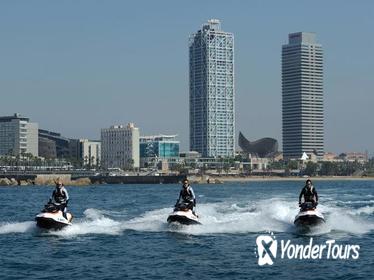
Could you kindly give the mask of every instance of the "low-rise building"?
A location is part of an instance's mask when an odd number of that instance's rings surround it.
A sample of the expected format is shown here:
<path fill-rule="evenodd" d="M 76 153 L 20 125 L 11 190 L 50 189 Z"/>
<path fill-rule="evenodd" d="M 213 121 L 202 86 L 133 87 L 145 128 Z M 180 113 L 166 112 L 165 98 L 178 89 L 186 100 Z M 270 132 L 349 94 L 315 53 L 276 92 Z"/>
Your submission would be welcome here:
<path fill-rule="evenodd" d="M 332 162 L 337 160 L 337 155 L 335 153 L 329 152 L 327 152 L 324 154 L 323 161 L 327 161 Z"/>
<path fill-rule="evenodd" d="M 48 159 L 53 159 L 57 157 L 56 149 L 56 145 L 55 141 L 43 137 L 39 137 L 39 150 L 38 155 L 41 157 Z"/>
<path fill-rule="evenodd" d="M 350 152 L 342 154 L 339 157 L 343 158 L 344 160 L 353 162 L 356 161 L 362 163 L 368 162 L 368 155 L 367 153 L 357 152 Z"/>
<path fill-rule="evenodd" d="M 71 159 L 74 159 L 78 161 L 81 161 L 80 152 L 80 139 L 71 139 L 70 137 L 69 142 L 69 154 Z M 80 163 L 83 165 L 83 162 Z"/>
<path fill-rule="evenodd" d="M 101 143 L 99 140 L 79 139 L 70 139 L 70 148 L 69 146 L 71 160 L 72 158 L 79 162 L 81 166 L 90 166 L 92 167 L 100 165 L 101 157 Z"/>
<path fill-rule="evenodd" d="M 368 158 L 369 158 L 367 153 L 357 152 L 352 152 L 342 153 L 338 155 L 334 153 L 329 152 L 324 154 L 324 161 L 337 162 L 342 162 L 346 161 L 353 162 L 358 161 L 356 162 L 364 163 L 368 162 Z"/>
<path fill-rule="evenodd" d="M 249 158 L 249 162 L 251 170 L 265 170 L 267 169 L 270 162 L 270 159 L 268 158 L 250 157 Z"/>
<path fill-rule="evenodd" d="M 140 137 L 140 163 L 141 167 L 148 167 L 151 165 L 156 165 L 159 161 L 163 161 L 165 165 L 167 161 L 168 162 L 175 162 L 179 156 L 179 152 L 180 142 L 176 140 L 177 135 L 156 135 L 152 136 L 144 136 Z"/>
<path fill-rule="evenodd" d="M 71 140 L 63 136 L 59 133 L 43 129 L 39 129 L 38 131 L 38 135 L 39 139 L 41 138 L 48 139 L 54 142 L 55 143 L 56 153 L 56 157 L 59 158 L 67 158 L 71 157 L 70 154 L 70 148 L 69 144 Z M 47 143 L 47 141 L 43 141 L 42 139 L 42 143 Z M 44 155 L 40 154 L 38 155 L 42 156 Z M 44 150 L 43 148 L 42 151 Z"/>
<path fill-rule="evenodd" d="M 83 160 L 84 165 L 94 166 L 98 166 L 100 164 L 101 156 L 101 142 L 96 140 L 80 139 L 79 140 L 79 155 L 81 160 Z"/>

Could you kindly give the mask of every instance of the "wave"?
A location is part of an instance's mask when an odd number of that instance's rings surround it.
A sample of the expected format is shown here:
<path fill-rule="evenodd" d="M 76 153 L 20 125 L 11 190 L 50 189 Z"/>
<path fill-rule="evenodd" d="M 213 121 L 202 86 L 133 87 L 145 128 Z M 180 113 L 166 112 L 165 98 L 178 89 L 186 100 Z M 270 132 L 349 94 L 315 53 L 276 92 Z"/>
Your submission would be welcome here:
<path fill-rule="evenodd" d="M 114 235 L 118 235 L 122 234 L 123 230 L 122 223 L 106 216 L 110 213 L 114 216 L 118 215 L 118 213 L 105 210 L 89 209 L 84 210 L 84 217 L 76 221 L 73 220 L 72 225 L 65 228 L 59 231 L 49 231 L 48 234 L 66 237 L 72 237 L 80 235 L 97 234 Z"/>
<path fill-rule="evenodd" d="M 370 204 L 374 204 L 374 200 L 357 200 L 353 201 L 349 200 L 347 201 L 335 200 L 331 199 L 331 201 L 333 201 L 338 205 L 346 205 L 351 206 L 351 205 L 353 206 L 363 204 L 365 205 Z"/>
<path fill-rule="evenodd" d="M 96 234 L 115 235 L 120 235 L 127 231 L 164 232 L 175 232 L 196 235 L 232 234 L 258 233 L 266 231 L 295 233 L 293 221 L 298 211 L 297 204 L 286 199 L 273 198 L 254 202 L 232 203 L 227 202 L 199 204 L 197 209 L 202 225 L 186 226 L 169 226 L 166 221 L 167 217 L 171 213 L 171 208 L 164 208 L 148 211 L 139 216 L 130 219 L 126 218 L 126 210 L 118 211 L 112 211 L 96 209 L 86 209 L 82 218 L 73 220 L 73 225 L 65 228 L 60 231 L 51 231 L 42 234 L 59 236 L 67 238 L 82 235 Z M 310 234 L 333 234 L 337 232 L 349 234 L 364 234 L 374 230 L 374 224 L 370 217 L 374 211 L 374 206 L 367 206 L 356 209 L 341 207 L 335 205 L 323 204 L 318 207 L 326 219 L 326 224 Z M 33 232 L 36 228 L 35 222 L 0 223 L 0 234 Z"/>
<path fill-rule="evenodd" d="M 142 231 L 174 231 L 189 234 L 200 235 L 257 233 L 266 231 L 279 232 L 297 232 L 293 224 L 294 218 L 297 214 L 298 210 L 294 202 L 275 199 L 270 199 L 251 204 L 244 205 L 221 203 L 203 204 L 197 209 L 200 216 L 201 225 L 188 226 L 168 227 L 166 223 L 166 217 L 171 212 L 169 208 L 150 211 L 142 215 L 124 223 L 126 229 Z M 325 215 L 327 223 L 309 234 L 322 234 L 338 232 L 353 234 L 363 234 L 374 230 L 374 225 L 372 221 L 356 216 L 358 210 L 342 209 L 321 204 L 320 209 Z M 364 208 L 359 211 L 368 213 L 374 210 L 371 208 Z"/>
<path fill-rule="evenodd" d="M 14 222 L 0 223 L 0 234 L 18 233 L 22 233 L 29 232 L 36 230 L 36 227 L 35 222 L 29 221 L 25 221 L 27 222 Z"/>
<path fill-rule="evenodd" d="M 363 214 L 368 215 L 372 215 L 374 212 L 374 206 L 366 206 L 362 207 L 355 209 L 349 211 L 354 215 L 361 215 Z"/>

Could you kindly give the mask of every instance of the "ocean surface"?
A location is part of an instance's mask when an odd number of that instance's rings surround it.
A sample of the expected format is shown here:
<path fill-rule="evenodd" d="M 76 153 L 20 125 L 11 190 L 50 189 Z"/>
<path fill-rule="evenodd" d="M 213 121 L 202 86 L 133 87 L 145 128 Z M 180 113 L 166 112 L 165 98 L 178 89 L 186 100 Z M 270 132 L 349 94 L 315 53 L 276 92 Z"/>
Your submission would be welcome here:
<path fill-rule="evenodd" d="M 71 198 L 69 209 L 75 217 L 73 225 L 61 231 L 41 231 L 35 226 L 34 217 L 41 209 L 52 193 L 53 187 L 0 187 L 0 279 L 159 279 L 353 279 L 374 279 L 374 181 L 315 181 L 320 198 L 319 210 L 326 216 L 326 224 L 311 232 L 301 233 L 294 228 L 293 221 L 298 211 L 298 197 L 303 182 L 284 181 L 273 182 L 230 183 L 217 185 L 193 185 L 197 198 L 197 211 L 201 218 L 202 225 L 186 226 L 170 226 L 165 222 L 179 194 L 180 185 L 110 185 L 79 187 L 67 187 Z M 358 259 L 281 259 L 279 252 L 272 265 L 258 266 L 256 237 L 273 232 L 279 244 L 281 240 L 289 240 L 294 244 L 307 245 L 313 237 L 313 244 L 322 244 L 331 239 L 342 246 L 353 244 L 360 246 Z"/>

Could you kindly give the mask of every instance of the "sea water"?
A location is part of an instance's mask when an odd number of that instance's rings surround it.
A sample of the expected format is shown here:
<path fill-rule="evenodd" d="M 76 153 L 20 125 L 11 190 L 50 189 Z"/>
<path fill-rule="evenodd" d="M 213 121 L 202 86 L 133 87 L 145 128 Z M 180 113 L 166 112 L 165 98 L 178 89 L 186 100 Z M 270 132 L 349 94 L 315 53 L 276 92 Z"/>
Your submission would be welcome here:
<path fill-rule="evenodd" d="M 215 185 L 193 185 L 197 198 L 197 212 L 200 217 L 201 225 L 186 226 L 168 225 L 166 221 L 179 194 L 180 185 L 110 185 L 78 187 L 67 187 L 71 198 L 69 208 L 74 216 L 73 225 L 60 231 L 42 231 L 37 228 L 33 219 L 48 200 L 53 188 L 40 186 L 0 188 L 0 279 L 132 279 L 299 279 L 303 278 L 324 279 L 374 279 L 374 181 L 315 181 L 320 198 L 319 210 L 326 216 L 326 224 L 306 233 L 299 233 L 292 223 L 298 211 L 298 198 L 303 182 L 282 181 L 278 182 L 260 182 L 230 183 Z M 281 259 L 279 254 L 272 265 L 259 266 L 256 239 L 259 235 L 274 235 L 277 240 L 305 246 L 312 242 L 319 245 L 333 239 L 341 247 L 360 245 L 359 257 L 355 259 L 298 259 Z"/>

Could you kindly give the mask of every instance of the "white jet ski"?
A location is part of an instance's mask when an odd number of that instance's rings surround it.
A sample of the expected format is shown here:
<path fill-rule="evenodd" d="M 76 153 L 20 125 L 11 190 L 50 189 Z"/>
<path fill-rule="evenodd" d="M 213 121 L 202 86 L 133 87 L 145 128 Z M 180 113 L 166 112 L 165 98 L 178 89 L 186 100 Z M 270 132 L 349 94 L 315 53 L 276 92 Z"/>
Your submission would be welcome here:
<path fill-rule="evenodd" d="M 313 203 L 309 202 L 306 202 L 300 205 L 300 211 L 295 218 L 294 223 L 296 226 L 301 227 L 308 227 L 315 226 L 320 224 L 325 223 L 325 219 L 323 215 L 318 211 Z"/>
<path fill-rule="evenodd" d="M 180 203 L 175 206 L 173 213 L 170 214 L 167 219 L 167 223 L 171 223 L 175 222 L 186 225 L 201 224 L 199 221 L 198 216 L 190 209 L 186 203 Z"/>
<path fill-rule="evenodd" d="M 36 215 L 35 219 L 38 227 L 45 229 L 50 229 L 59 230 L 67 226 L 71 225 L 71 220 L 72 222 L 73 217 L 71 213 L 66 213 L 67 219 L 64 217 L 63 213 L 56 205 L 51 202 L 47 203 L 44 208 L 38 215 Z"/>

